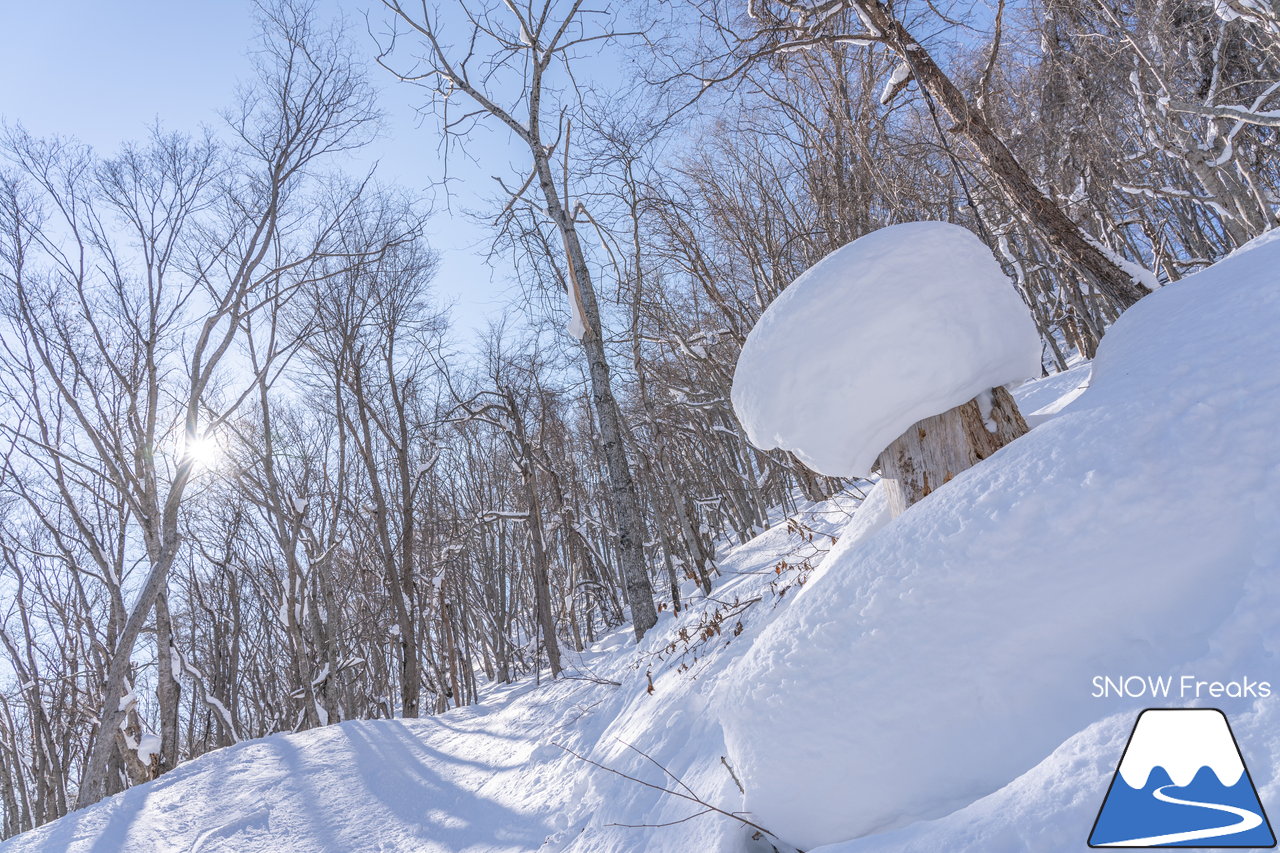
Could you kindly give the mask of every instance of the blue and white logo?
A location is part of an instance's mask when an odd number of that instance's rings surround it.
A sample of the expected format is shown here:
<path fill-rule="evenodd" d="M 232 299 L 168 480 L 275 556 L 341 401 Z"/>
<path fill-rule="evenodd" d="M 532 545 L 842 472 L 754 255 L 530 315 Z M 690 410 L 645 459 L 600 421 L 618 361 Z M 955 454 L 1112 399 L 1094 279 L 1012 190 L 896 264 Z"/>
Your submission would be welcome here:
<path fill-rule="evenodd" d="M 1140 713 L 1089 838 L 1090 848 L 1141 847 L 1272 848 L 1277 843 L 1225 715 L 1218 709 L 1149 709 Z"/>

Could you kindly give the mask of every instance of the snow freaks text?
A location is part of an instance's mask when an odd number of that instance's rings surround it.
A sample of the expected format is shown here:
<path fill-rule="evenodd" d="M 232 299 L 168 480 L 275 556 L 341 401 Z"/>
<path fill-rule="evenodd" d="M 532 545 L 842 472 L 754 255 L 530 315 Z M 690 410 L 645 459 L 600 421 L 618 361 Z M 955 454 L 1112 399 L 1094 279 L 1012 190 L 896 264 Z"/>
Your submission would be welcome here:
<path fill-rule="evenodd" d="M 1200 679 L 1193 675 L 1184 674 L 1180 676 L 1122 675 L 1118 676 L 1093 676 L 1092 681 L 1092 698 L 1145 698 L 1189 700 L 1211 698 L 1269 698 L 1272 694 L 1272 688 L 1269 682 L 1245 677 L 1235 680 L 1224 681 Z"/>

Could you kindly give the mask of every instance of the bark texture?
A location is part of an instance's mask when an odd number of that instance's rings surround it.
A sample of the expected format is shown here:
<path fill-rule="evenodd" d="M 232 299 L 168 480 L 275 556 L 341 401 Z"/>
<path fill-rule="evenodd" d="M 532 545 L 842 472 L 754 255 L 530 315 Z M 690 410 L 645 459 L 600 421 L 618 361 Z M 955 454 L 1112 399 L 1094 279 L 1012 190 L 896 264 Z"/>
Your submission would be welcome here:
<path fill-rule="evenodd" d="M 941 414 L 926 418 L 913 425 L 881 454 L 878 463 L 893 515 L 897 516 L 961 472 L 1027 432 L 1028 428 L 1013 398 L 1006 389 L 1000 387 Z"/>

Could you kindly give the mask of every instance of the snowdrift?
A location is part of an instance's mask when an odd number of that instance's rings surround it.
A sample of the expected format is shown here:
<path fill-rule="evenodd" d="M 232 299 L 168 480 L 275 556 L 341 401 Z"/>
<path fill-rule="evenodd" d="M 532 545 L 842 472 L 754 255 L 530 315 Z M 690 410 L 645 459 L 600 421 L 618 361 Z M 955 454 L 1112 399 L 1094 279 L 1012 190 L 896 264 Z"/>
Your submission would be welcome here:
<path fill-rule="evenodd" d="M 1065 741 L 1115 709 L 1092 695 L 1093 675 L 1195 673 L 1219 678 L 1270 675 L 1275 618 L 1253 608 L 1280 585 L 1280 445 L 1274 436 L 1280 409 L 1280 242 L 1270 241 L 1142 300 L 1108 332 L 1095 363 L 1091 387 L 1062 414 L 961 476 L 867 541 L 840 543 L 803 596 L 767 628 L 719 689 L 726 744 L 742 773 L 749 809 L 778 835 L 807 848 L 941 817 L 993 792 L 1028 771 Z M 1268 630 L 1222 654 L 1244 620 Z M 1089 826 L 1083 821 L 1053 849 L 1081 848 Z"/>
<path fill-rule="evenodd" d="M 697 796 L 725 810 L 750 809 L 749 818 L 810 853 L 1081 852 L 1142 699 L 1092 698 L 1092 675 L 1141 674 L 1280 680 L 1280 522 L 1280 339 L 1280 241 L 1275 239 L 1143 300 L 1109 332 L 1087 391 L 1087 366 L 1018 390 L 1034 430 L 889 523 L 875 491 L 809 506 L 750 542 L 718 554 L 724 577 L 679 617 L 666 613 L 638 648 L 624 628 L 569 662 L 571 679 L 493 688 L 479 705 L 425 720 L 352 723 L 247 743 L 202 757 L 161 778 L 1 845 L 2 853 L 356 851 L 486 851 L 767 853 L 785 845 L 683 799 L 610 772 Z M 1263 803 L 1277 812 L 1280 697 L 1202 700 L 1227 712 Z"/>

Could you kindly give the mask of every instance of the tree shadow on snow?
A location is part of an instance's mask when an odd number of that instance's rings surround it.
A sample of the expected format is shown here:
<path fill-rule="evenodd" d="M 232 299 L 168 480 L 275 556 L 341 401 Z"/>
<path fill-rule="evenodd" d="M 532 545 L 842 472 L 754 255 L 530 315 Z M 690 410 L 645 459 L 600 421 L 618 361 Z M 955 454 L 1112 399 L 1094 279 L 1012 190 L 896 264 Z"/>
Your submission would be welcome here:
<path fill-rule="evenodd" d="M 367 726 L 352 727 L 345 733 L 351 742 L 357 771 L 370 795 L 382 802 L 407 828 L 415 826 L 419 840 L 436 843 L 445 850 L 509 848 L 515 850 L 537 849 L 550 831 L 537 815 L 517 812 L 474 791 L 496 772 L 519 765 L 492 765 L 443 753 L 424 744 L 400 721 L 383 721 L 377 724 L 377 738 Z M 447 779 L 436 770 L 443 762 L 473 769 L 459 782 Z"/>

